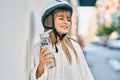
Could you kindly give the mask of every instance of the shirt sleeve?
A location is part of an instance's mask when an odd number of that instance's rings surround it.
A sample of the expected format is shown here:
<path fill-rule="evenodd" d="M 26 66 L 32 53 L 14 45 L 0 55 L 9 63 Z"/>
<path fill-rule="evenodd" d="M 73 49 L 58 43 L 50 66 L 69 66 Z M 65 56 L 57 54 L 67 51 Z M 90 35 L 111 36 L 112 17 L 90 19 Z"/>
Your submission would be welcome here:
<path fill-rule="evenodd" d="M 82 80 L 94 80 L 94 78 L 90 70 L 90 68 L 89 68 L 86 60 L 82 50 L 80 46 L 77 42 L 73 42 L 73 47 L 74 45 L 76 52 L 77 50 L 78 56 L 78 66 L 79 72 L 81 75 Z"/>
<path fill-rule="evenodd" d="M 47 74 L 48 76 L 47 71 L 48 73 L 47 68 L 44 69 L 44 73 L 41 75 L 42 76 L 37 79 L 36 77 L 36 73 L 39 62 L 39 57 L 40 47 L 37 45 L 33 47 L 31 55 L 31 67 L 30 76 L 30 80 L 47 80 Z"/>

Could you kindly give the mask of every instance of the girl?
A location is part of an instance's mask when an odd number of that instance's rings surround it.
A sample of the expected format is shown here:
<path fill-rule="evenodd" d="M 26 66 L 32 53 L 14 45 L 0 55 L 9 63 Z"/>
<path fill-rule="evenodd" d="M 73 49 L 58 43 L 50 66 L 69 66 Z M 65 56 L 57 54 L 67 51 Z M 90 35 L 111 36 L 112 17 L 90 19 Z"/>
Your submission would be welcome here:
<path fill-rule="evenodd" d="M 48 68 L 44 66 L 48 63 L 52 63 L 53 61 L 53 57 L 54 56 L 48 55 L 52 53 L 45 48 L 41 48 L 39 45 L 41 44 L 34 45 L 36 46 L 33 48 L 33 57 L 31 61 L 32 61 L 31 68 L 31 80 L 94 80 L 93 76 L 92 75 L 85 59 L 82 51 L 77 41 L 74 40 L 70 38 L 66 35 L 69 31 L 71 27 L 72 22 L 71 18 L 73 10 L 71 6 L 68 2 L 61 0 L 57 0 L 52 2 L 47 5 L 47 8 L 44 9 L 41 20 L 42 20 L 42 22 L 45 32 L 49 32 L 49 36 L 51 37 L 52 44 L 54 52 L 53 51 L 54 55 L 56 66 L 52 68 Z"/>

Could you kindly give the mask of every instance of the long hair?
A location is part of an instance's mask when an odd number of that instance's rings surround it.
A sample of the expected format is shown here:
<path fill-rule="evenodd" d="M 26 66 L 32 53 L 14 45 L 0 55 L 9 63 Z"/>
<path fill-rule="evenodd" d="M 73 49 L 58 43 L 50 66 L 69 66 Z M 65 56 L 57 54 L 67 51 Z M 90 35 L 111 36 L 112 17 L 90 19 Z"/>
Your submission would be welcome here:
<path fill-rule="evenodd" d="M 64 52 L 69 63 L 72 64 L 72 59 L 69 48 L 71 48 L 71 49 L 73 52 L 76 58 L 77 63 L 78 61 L 78 57 L 77 53 L 70 40 L 68 40 L 70 39 L 66 37 L 62 39 L 61 42 L 62 48 Z M 45 19 L 44 26 L 51 27 L 52 27 L 52 15 L 51 14 Z M 69 15 L 71 18 L 71 15 L 69 11 L 67 10 L 62 9 L 58 9 L 54 11 L 54 20 L 56 17 L 57 13 L 61 11 L 64 12 L 65 12 L 65 14 Z M 54 47 L 54 43 L 56 40 L 55 34 L 51 31 L 49 35 L 50 35 L 53 47 Z M 45 32 L 49 30 L 50 29 L 46 29 L 46 27 L 44 30 Z M 72 22 L 71 21 L 71 23 L 72 23 Z"/>

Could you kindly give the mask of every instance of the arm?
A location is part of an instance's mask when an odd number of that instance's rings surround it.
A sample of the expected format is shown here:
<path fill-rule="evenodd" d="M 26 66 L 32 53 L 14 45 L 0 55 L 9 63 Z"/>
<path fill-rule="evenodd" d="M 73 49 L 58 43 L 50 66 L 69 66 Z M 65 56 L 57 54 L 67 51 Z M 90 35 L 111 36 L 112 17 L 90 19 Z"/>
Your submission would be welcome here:
<path fill-rule="evenodd" d="M 40 78 L 41 76 L 44 72 L 44 68 L 39 65 L 38 65 L 36 73 L 36 77 L 38 80 L 39 76 Z"/>
<path fill-rule="evenodd" d="M 31 62 L 30 66 L 31 66 L 30 76 L 30 80 L 45 80 L 45 78 L 47 75 L 47 70 L 46 69 L 42 70 L 41 69 L 40 67 L 39 69 L 39 55 L 40 49 L 39 44 L 37 44 L 33 46 L 31 56 Z"/>
<path fill-rule="evenodd" d="M 38 47 L 33 48 L 31 59 L 31 74 L 30 72 L 31 76 L 30 74 L 31 78 L 30 80 L 46 80 L 48 75 L 48 71 L 47 68 L 44 67 L 47 62 L 50 62 L 51 58 L 50 56 L 45 56 L 51 53 L 49 52 L 45 49 L 45 48 L 40 50 L 39 44 Z"/>

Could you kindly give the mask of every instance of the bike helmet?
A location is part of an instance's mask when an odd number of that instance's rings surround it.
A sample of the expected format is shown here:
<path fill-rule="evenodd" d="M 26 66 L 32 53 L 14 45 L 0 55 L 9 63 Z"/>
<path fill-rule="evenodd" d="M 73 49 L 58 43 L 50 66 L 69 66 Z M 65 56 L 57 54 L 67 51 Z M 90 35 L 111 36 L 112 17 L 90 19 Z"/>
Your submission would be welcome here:
<path fill-rule="evenodd" d="M 66 34 L 63 34 L 61 37 L 59 34 L 56 30 L 54 23 L 54 16 L 53 12 L 57 9 L 64 9 L 70 11 L 71 15 L 72 15 L 73 10 L 71 6 L 67 1 L 63 0 L 55 0 L 51 2 L 47 4 L 47 5 L 43 10 L 41 18 L 41 22 L 42 22 L 44 28 L 48 29 L 52 29 L 53 33 L 54 32 L 56 39 L 56 41 L 54 42 L 56 50 L 57 53 L 58 51 L 58 50 L 56 46 L 57 41 L 58 43 L 57 36 L 61 39 L 59 40 L 62 40 Z M 48 16 L 51 14 L 52 16 L 52 27 L 48 27 L 44 25 L 45 20 L 47 17 Z"/>
<path fill-rule="evenodd" d="M 73 10 L 71 6 L 67 1 L 63 0 L 55 0 L 47 4 L 47 6 L 43 9 L 41 21 L 43 22 L 41 23 L 44 24 L 44 22 L 47 16 L 57 9 L 59 8 L 64 9 L 66 9 L 70 11 L 72 15 Z M 42 26 L 46 28 L 48 28 L 44 26 L 44 25 Z"/>

